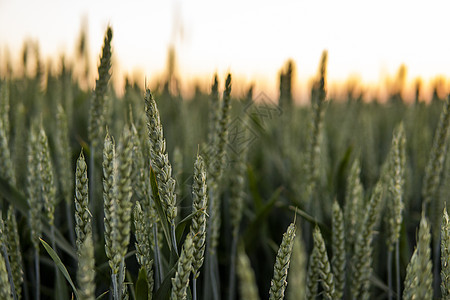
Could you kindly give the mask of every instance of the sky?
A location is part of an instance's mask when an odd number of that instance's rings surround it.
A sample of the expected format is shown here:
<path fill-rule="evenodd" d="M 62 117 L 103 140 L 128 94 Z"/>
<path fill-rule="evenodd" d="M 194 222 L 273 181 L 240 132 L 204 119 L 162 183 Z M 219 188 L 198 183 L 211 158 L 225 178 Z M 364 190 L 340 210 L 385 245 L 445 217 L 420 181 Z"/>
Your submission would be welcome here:
<path fill-rule="evenodd" d="M 83 21 L 87 23 L 90 51 L 93 66 L 97 65 L 106 27 L 111 24 L 114 32 L 113 47 L 115 61 L 113 68 L 114 75 L 138 74 L 150 81 L 164 73 L 167 61 L 167 48 L 174 44 L 177 54 L 178 73 L 185 85 L 191 85 L 194 78 L 207 85 L 216 71 L 223 80 L 227 72 L 231 72 L 242 85 L 254 83 L 256 89 L 275 95 L 279 71 L 288 59 L 293 59 L 296 65 L 295 94 L 300 96 L 308 93 L 309 79 L 316 74 L 322 50 L 328 50 L 328 80 L 331 85 L 345 82 L 349 77 L 357 78 L 364 83 L 373 84 L 386 81 L 385 77 L 394 76 L 401 64 L 407 65 L 407 80 L 413 82 L 418 75 L 427 81 L 439 75 L 450 79 L 450 40 L 447 35 L 450 3 L 442 0 L 416 1 L 381 0 L 377 1 L 347 0 L 248 1 L 242 0 L 216 1 L 207 0 L 167 1 L 128 1 L 0 0 L 0 63 L 8 51 L 13 60 L 18 62 L 24 39 L 38 40 L 43 57 L 59 57 L 63 52 L 68 56 L 73 55 Z"/>

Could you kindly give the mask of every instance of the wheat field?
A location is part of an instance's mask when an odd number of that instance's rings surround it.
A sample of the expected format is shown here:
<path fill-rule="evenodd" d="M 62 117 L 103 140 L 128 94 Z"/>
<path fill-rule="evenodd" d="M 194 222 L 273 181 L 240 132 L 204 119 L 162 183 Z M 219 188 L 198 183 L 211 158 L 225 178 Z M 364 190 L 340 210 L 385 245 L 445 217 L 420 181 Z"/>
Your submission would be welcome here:
<path fill-rule="evenodd" d="M 62 65 L 61 70 L 44 78 L 44 66 L 37 64 L 36 72 L 18 77 L 4 76 L 0 78 L 0 246 L 0 299 L 306 299 L 450 299 L 450 225 L 446 207 L 450 194 L 450 159 L 449 155 L 450 101 L 436 96 L 429 102 L 405 103 L 399 94 L 394 94 L 384 103 L 363 101 L 360 94 L 349 93 L 347 99 L 338 101 L 327 95 L 327 52 L 323 53 L 310 95 L 310 106 L 296 106 L 292 98 L 292 63 L 280 73 L 280 96 L 276 101 L 254 94 L 252 86 L 242 97 L 232 96 L 233 77 L 213 75 L 208 92 L 199 91 L 188 101 L 166 87 L 152 90 L 127 83 L 124 95 L 118 96 L 111 85 L 113 31 L 108 27 L 100 54 L 95 88 L 91 91 L 82 88 L 69 65 Z"/>

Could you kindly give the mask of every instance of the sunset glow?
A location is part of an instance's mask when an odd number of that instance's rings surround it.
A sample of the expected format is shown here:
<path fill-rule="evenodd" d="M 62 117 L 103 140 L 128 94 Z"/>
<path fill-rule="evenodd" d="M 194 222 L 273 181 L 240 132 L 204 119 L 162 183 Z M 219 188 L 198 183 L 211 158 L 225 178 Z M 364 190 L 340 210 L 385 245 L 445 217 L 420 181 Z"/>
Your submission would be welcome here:
<path fill-rule="evenodd" d="M 113 48 L 115 60 L 113 71 L 116 82 L 121 82 L 125 75 L 134 76 L 142 85 L 145 77 L 152 81 L 163 75 L 167 62 L 167 48 L 173 44 L 176 50 L 177 68 L 183 90 L 188 92 L 194 82 L 199 82 L 206 89 L 215 71 L 222 77 L 230 70 L 243 84 L 255 83 L 256 88 L 273 96 L 277 96 L 278 72 L 289 58 L 296 63 L 295 95 L 296 101 L 304 103 L 309 92 L 309 79 L 316 74 L 318 62 L 323 49 L 327 49 L 329 54 L 328 75 L 331 94 L 334 87 L 341 86 L 351 77 L 367 86 L 377 86 L 382 92 L 387 81 L 393 80 L 399 67 L 404 63 L 407 68 L 406 84 L 411 87 L 419 76 L 423 79 L 425 89 L 422 98 L 429 98 L 431 91 L 426 87 L 432 84 L 437 76 L 450 78 L 450 41 L 447 36 L 447 13 L 450 6 L 446 1 L 427 1 L 426 6 L 421 1 L 381 1 L 371 2 L 350 0 L 342 1 L 279 1 L 275 6 L 273 1 L 229 1 L 225 2 L 198 0 L 192 1 L 57 1 L 1 0 L 0 5 L 0 70 L 4 72 L 4 63 L 9 56 L 15 66 L 19 63 L 24 40 L 29 39 L 39 42 L 40 52 L 44 60 L 62 56 L 73 57 L 83 20 L 87 26 L 91 64 L 95 68 L 106 25 L 111 24 L 114 30 Z M 450 87 L 445 79 L 445 92 Z"/>

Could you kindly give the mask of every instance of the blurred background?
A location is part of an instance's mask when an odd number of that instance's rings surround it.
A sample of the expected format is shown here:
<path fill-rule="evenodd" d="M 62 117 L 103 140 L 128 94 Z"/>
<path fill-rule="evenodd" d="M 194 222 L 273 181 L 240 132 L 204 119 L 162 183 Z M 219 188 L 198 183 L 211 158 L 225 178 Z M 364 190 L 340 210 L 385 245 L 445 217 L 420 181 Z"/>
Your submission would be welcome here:
<path fill-rule="evenodd" d="M 45 68 L 44 72 L 55 72 L 61 68 L 61 58 L 74 66 L 74 71 L 84 79 L 85 87 L 93 88 L 103 36 L 108 24 L 114 28 L 113 51 L 113 80 L 116 92 L 123 94 L 125 78 L 143 87 L 145 80 L 152 85 L 162 84 L 170 77 L 176 78 L 176 87 L 187 99 L 193 95 L 196 87 L 207 90 L 216 71 L 222 78 L 228 72 L 233 73 L 235 83 L 233 89 L 234 95 L 243 95 L 248 86 L 254 82 L 256 91 L 263 91 L 273 99 L 278 97 L 278 73 L 290 58 L 294 63 L 293 96 L 295 103 L 307 103 L 313 76 L 316 72 L 321 53 L 326 49 L 329 55 L 328 71 L 329 95 L 335 98 L 356 86 L 361 89 L 366 100 L 383 99 L 400 85 L 406 101 L 415 99 L 415 87 L 421 84 L 420 97 L 424 100 L 432 99 L 433 92 L 445 95 L 449 89 L 450 65 L 450 43 L 446 35 L 448 2 L 439 0 L 428 1 L 425 7 L 421 1 L 383 1 L 371 2 L 351 0 L 335 1 L 278 1 L 276 5 L 271 1 L 209 1 L 203 0 L 183 1 L 114 1 L 0 0 L 0 73 L 3 78 L 8 71 L 16 76 L 23 74 L 22 63 L 25 51 L 30 57 L 35 51 Z M 28 68 L 33 69 L 33 60 L 29 59 Z"/>

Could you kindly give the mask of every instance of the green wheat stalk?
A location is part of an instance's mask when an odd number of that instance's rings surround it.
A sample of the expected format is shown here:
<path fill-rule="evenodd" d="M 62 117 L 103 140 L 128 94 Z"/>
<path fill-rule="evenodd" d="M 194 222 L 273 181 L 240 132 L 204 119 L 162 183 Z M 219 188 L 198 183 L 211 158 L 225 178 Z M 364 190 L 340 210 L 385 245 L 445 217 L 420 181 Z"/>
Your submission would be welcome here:
<path fill-rule="evenodd" d="M 69 134 L 68 121 L 67 116 L 62 106 L 58 103 L 56 119 L 57 124 L 56 133 L 55 149 L 57 160 L 56 159 L 57 166 L 56 170 L 60 181 L 61 192 L 63 197 L 68 204 L 72 204 L 73 182 L 73 177 L 71 163 L 71 153 L 69 143 Z"/>
<path fill-rule="evenodd" d="M 14 168 L 14 172 L 16 176 L 16 182 L 26 182 L 28 177 L 28 172 L 27 174 L 28 166 L 28 160 L 23 158 L 28 156 L 28 148 L 29 148 L 27 144 L 29 140 L 30 131 L 26 127 L 26 118 L 25 107 L 23 103 L 19 102 L 16 106 L 14 112 L 14 118 L 15 122 L 13 130 L 14 139 L 12 143 L 12 148 L 14 151 L 9 153 L 12 155 L 13 164 Z M 27 135 L 22 133 L 27 132 Z"/>
<path fill-rule="evenodd" d="M 351 167 L 347 182 L 345 201 L 344 208 L 344 215 L 346 238 L 346 244 L 347 252 L 353 253 L 353 249 L 356 237 L 356 228 L 359 228 L 362 222 L 362 217 L 364 214 L 363 206 L 364 208 L 364 192 L 363 187 L 361 183 L 360 176 L 360 163 L 357 158 L 353 163 Z"/>
<path fill-rule="evenodd" d="M 245 195 L 245 182 L 247 166 L 246 167 L 248 146 L 246 143 L 247 139 L 247 131 L 245 125 L 241 124 L 237 124 L 238 130 L 234 147 L 235 152 L 233 156 L 235 162 L 232 167 L 234 175 L 230 179 L 233 187 L 229 204 L 230 208 L 230 214 L 232 230 L 232 243 L 229 282 L 229 300 L 234 299 L 236 254 L 237 250 L 238 236 L 243 213 L 246 198 Z M 246 118 L 241 121 L 245 122 Z"/>
<path fill-rule="evenodd" d="M 346 265 L 345 238 L 344 220 L 342 211 L 337 201 L 334 201 L 332 211 L 332 250 L 333 256 L 331 261 L 334 278 L 335 286 L 335 297 L 338 299 L 342 299 L 345 285 Z"/>
<path fill-rule="evenodd" d="M 172 287 L 170 299 L 172 300 L 179 299 L 187 299 L 187 289 L 189 285 L 189 277 L 192 270 L 192 265 L 194 250 L 194 246 L 192 240 L 192 235 L 189 233 L 185 240 L 177 266 L 177 270 L 174 278 L 172 278 Z"/>
<path fill-rule="evenodd" d="M 91 214 L 89 210 L 89 193 L 88 184 L 87 167 L 84 155 L 82 150 L 76 163 L 75 186 L 75 221 L 76 241 L 78 257 L 80 258 L 81 252 L 81 248 L 89 234 L 92 234 Z"/>
<path fill-rule="evenodd" d="M 288 293 L 288 299 L 292 299 L 305 300 L 306 298 L 307 291 L 306 285 L 307 257 L 301 235 L 301 231 L 297 230 L 296 236 L 294 239 L 293 251 L 292 251 L 290 267 L 288 279 L 289 284 L 287 289 Z"/>
<path fill-rule="evenodd" d="M 6 121 L 0 121 L 0 177 L 5 179 L 10 184 L 15 187 L 16 183 L 15 172 L 14 170 L 9 147 L 8 135 L 7 130 L 8 132 Z"/>
<path fill-rule="evenodd" d="M 0 288 L 4 288 L 5 290 L 0 292 L 0 296 L 4 296 L 0 299 L 12 299 L 17 300 L 17 295 L 15 285 L 14 277 L 9 258 L 8 249 L 8 242 L 5 238 L 7 235 L 5 224 L 2 217 L 2 213 L 0 210 L 0 252 L 1 250 L 0 259 L 3 266 L 0 266 Z M 2 278 L 5 276 L 3 273 L 7 273 L 6 274 L 6 278 Z M 5 282 L 7 285 L 6 287 Z"/>
<path fill-rule="evenodd" d="M 317 295 L 318 286 L 319 278 L 319 263 L 317 258 L 318 254 L 317 252 L 318 252 L 316 248 L 313 248 L 313 250 L 309 258 L 309 263 L 307 275 L 306 280 L 306 299 L 309 300 L 315 300 Z"/>
<path fill-rule="evenodd" d="M 94 247 L 92 238 L 92 234 L 89 232 L 85 237 L 83 242 L 79 248 L 78 271 L 77 272 L 78 292 L 80 300 L 95 300 L 95 270 Z"/>
<path fill-rule="evenodd" d="M 39 241 L 42 231 L 41 213 L 43 206 L 41 199 L 41 190 L 42 182 L 39 170 L 41 169 L 40 160 L 40 154 L 37 129 L 35 123 L 32 123 L 29 135 L 29 140 L 27 146 L 27 181 L 26 185 L 27 199 L 29 207 L 28 218 L 30 230 L 30 237 L 34 250 L 35 274 L 36 299 L 40 299 L 40 275 L 39 252 Z"/>
<path fill-rule="evenodd" d="M 14 209 L 11 204 L 7 212 L 7 217 L 5 225 L 5 236 L 8 242 L 6 243 L 7 251 L 9 255 L 9 259 L 11 266 L 11 270 L 17 299 L 21 299 L 22 291 L 22 285 L 24 278 L 23 267 L 23 263 L 20 245 L 20 240 L 16 218 L 14 214 Z"/>
<path fill-rule="evenodd" d="M 351 291 L 352 299 L 367 299 L 369 295 L 370 278 L 372 270 L 372 256 L 373 248 L 371 244 L 375 233 L 375 228 L 378 222 L 383 194 L 383 188 L 381 182 L 378 182 L 375 187 L 368 205 L 362 226 L 359 233 L 356 238 L 355 251 L 352 260 L 352 276 Z"/>
<path fill-rule="evenodd" d="M 115 192 L 116 184 L 115 185 L 116 178 L 115 174 L 116 170 L 115 161 L 115 145 L 114 140 L 107 131 L 104 142 L 103 157 L 103 188 L 104 208 L 105 246 L 105 251 L 108 258 L 111 261 L 113 257 L 112 254 L 112 223 L 116 213 L 114 203 Z"/>
<path fill-rule="evenodd" d="M 392 300 L 392 254 L 394 247 L 398 247 L 398 242 L 402 221 L 402 212 L 404 207 L 403 200 L 403 194 L 405 178 L 406 160 L 405 146 L 406 142 L 403 124 L 401 123 L 394 131 L 390 153 L 388 159 L 387 181 L 390 195 L 389 200 L 387 203 L 387 212 L 386 216 L 388 225 L 387 228 L 388 239 L 387 237 L 388 255 L 387 265 L 388 271 L 388 281 L 389 289 L 388 298 Z M 400 297 L 400 277 L 399 262 L 397 258 L 396 264 L 397 266 L 396 270 L 397 286 L 397 296 Z"/>
<path fill-rule="evenodd" d="M 6 300 L 11 300 L 13 299 L 11 287 L 8 277 L 8 274 L 5 262 L 5 258 L 1 254 L 0 257 L 0 298 Z"/>
<path fill-rule="evenodd" d="M 146 172 L 145 162 L 144 157 L 142 150 L 142 145 L 139 136 L 138 132 L 133 122 L 130 127 L 131 135 L 131 141 L 133 145 L 132 160 L 133 165 L 132 170 L 132 179 L 133 189 L 139 201 L 143 201 L 142 202 L 144 206 L 149 206 L 150 202 L 148 190 L 149 188 L 148 181 L 148 172 Z"/>
<path fill-rule="evenodd" d="M 56 117 L 56 136 L 55 145 L 56 167 L 56 173 L 58 177 L 59 185 L 59 189 L 63 199 L 65 200 L 66 214 L 69 230 L 69 236 L 72 242 L 75 243 L 74 228 L 72 217 L 72 202 L 74 183 L 71 160 L 71 151 L 69 143 L 69 125 L 68 118 L 61 104 L 58 103 Z"/>
<path fill-rule="evenodd" d="M 106 94 L 109 80 L 111 76 L 110 72 L 111 64 L 111 49 L 112 31 L 111 27 L 108 27 L 105 35 L 100 63 L 98 69 L 98 77 L 93 95 L 91 96 L 88 129 L 88 136 L 90 143 L 90 169 L 91 186 L 90 188 L 91 210 L 97 216 L 100 202 L 94 200 L 97 189 L 96 186 L 98 182 L 98 176 L 95 171 L 96 170 L 95 165 L 96 158 L 99 154 L 99 151 L 102 140 L 105 135 L 104 131 L 106 126 L 105 116 L 106 112 Z"/>
<path fill-rule="evenodd" d="M 40 160 L 39 162 L 40 166 L 40 176 L 42 181 L 41 192 L 42 197 L 44 202 L 44 206 L 50 226 L 54 226 L 54 215 L 56 203 L 56 188 L 54 182 L 53 170 L 47 136 L 41 123 L 38 135 L 38 140 L 40 152 L 39 154 Z"/>
<path fill-rule="evenodd" d="M 389 251 L 393 251 L 395 243 L 396 243 L 399 237 L 402 220 L 402 212 L 404 207 L 403 200 L 403 192 L 405 179 L 404 177 L 406 167 L 405 138 L 405 134 L 403 124 L 400 124 L 394 132 L 390 158 L 390 179 L 389 184 L 390 200 L 387 204 L 388 222 L 389 223 L 388 230 L 388 238 L 387 242 Z"/>
<path fill-rule="evenodd" d="M 438 203 L 438 199 L 437 194 L 442 176 L 442 172 L 444 164 L 445 156 L 448 146 L 448 140 L 450 124 L 450 115 L 449 111 L 450 107 L 450 99 L 446 99 L 443 109 L 440 115 L 439 123 L 434 136 L 433 143 L 430 153 L 429 159 L 426 167 L 423 182 L 422 190 L 423 204 L 424 208 L 434 200 L 435 204 L 432 217 L 433 219 L 433 230 L 438 234 L 438 230 L 440 223 L 440 219 L 442 208 L 442 203 Z"/>
<path fill-rule="evenodd" d="M 131 183 L 132 149 L 133 145 L 131 141 L 131 134 L 128 127 L 125 125 L 119 144 L 119 153 L 117 166 L 116 181 L 116 195 L 112 204 L 115 206 L 115 212 L 112 224 L 113 237 L 112 246 L 114 252 L 113 259 L 114 270 L 118 270 L 119 299 L 127 298 L 125 280 L 125 257 L 128 248 L 130 237 L 131 215 L 131 210 L 132 206 L 131 199 L 132 194 Z M 116 273 L 112 272 L 114 276 Z"/>
<path fill-rule="evenodd" d="M 110 70 L 111 66 L 111 49 L 112 31 L 111 27 L 108 27 L 105 35 L 102 52 L 100 59 L 100 64 L 98 68 L 98 78 L 96 81 L 95 89 L 91 99 L 90 105 L 89 124 L 88 129 L 89 139 L 91 143 L 91 148 L 98 149 L 99 146 L 104 135 L 105 121 L 105 97 L 109 80 L 111 76 Z"/>
<path fill-rule="evenodd" d="M 210 216 L 211 238 L 210 249 L 211 253 L 215 253 L 218 243 L 220 232 L 221 221 L 220 210 L 221 205 L 219 187 L 218 186 L 222 176 L 226 162 L 226 146 L 228 142 L 228 126 L 230 117 L 231 101 L 231 74 L 228 74 L 225 84 L 225 89 L 223 93 L 223 101 L 221 110 L 221 114 L 216 134 L 217 135 L 216 142 L 214 160 L 210 161 L 209 163 L 210 184 L 207 185 L 210 187 Z"/>
<path fill-rule="evenodd" d="M 335 285 L 335 281 L 333 273 L 331 272 L 331 268 L 326 250 L 325 243 L 321 234 L 320 229 L 316 226 L 313 233 L 314 247 L 316 251 L 315 259 L 317 260 L 316 264 L 318 267 L 319 278 L 321 279 L 321 284 L 324 291 L 324 297 L 327 299 L 339 299 L 338 295 L 336 293 Z"/>
<path fill-rule="evenodd" d="M 445 207 L 444 209 L 441 228 L 441 293 L 442 299 L 450 299 L 450 220 Z"/>
<path fill-rule="evenodd" d="M 143 211 L 139 202 L 136 202 L 134 209 L 134 217 L 135 233 L 136 241 L 135 245 L 136 251 L 136 258 L 139 264 L 145 271 L 147 276 L 148 294 L 148 299 L 152 299 L 153 285 L 154 287 L 153 276 L 153 260 L 151 254 L 151 241 L 152 223 L 146 221 L 145 214 Z"/>
<path fill-rule="evenodd" d="M 194 166 L 194 170 L 192 190 L 192 210 L 195 214 L 192 219 L 190 230 L 192 237 L 193 247 L 194 249 L 192 266 L 193 280 L 193 300 L 197 299 L 197 279 L 200 274 L 200 268 L 202 267 L 204 260 L 204 255 L 206 243 L 206 215 L 208 200 L 207 179 L 206 168 L 202 156 L 198 154 Z"/>
<path fill-rule="evenodd" d="M 218 77 L 215 73 L 213 84 L 211 90 L 209 106 L 209 116 L 208 123 L 209 127 L 208 134 L 208 145 L 213 148 L 216 143 L 217 137 L 217 131 L 219 126 L 220 110 L 219 92 L 218 85 Z M 213 157 L 206 157 L 208 163 Z M 211 155 L 214 155 L 212 152 Z"/>
<path fill-rule="evenodd" d="M 118 238 L 117 235 L 119 234 L 116 229 L 118 220 L 117 214 L 116 195 L 117 197 L 116 188 L 116 169 L 115 146 L 114 141 L 107 130 L 104 142 L 103 155 L 103 191 L 104 207 L 105 251 L 112 273 L 113 294 L 114 300 L 119 300 L 118 282 L 117 275 L 119 272 L 119 266 L 115 263 L 117 259 L 116 254 L 120 261 L 120 256 L 117 252 L 117 246 L 115 242 Z"/>
<path fill-rule="evenodd" d="M 147 124 L 150 143 L 150 158 L 151 166 L 155 173 L 160 197 L 167 215 L 167 219 L 171 227 L 172 242 L 175 252 L 178 253 L 175 235 L 175 222 L 177 214 L 175 187 L 176 183 L 172 176 L 172 168 L 166 152 L 166 142 L 163 135 L 163 128 L 160 119 L 160 115 L 155 101 L 149 89 L 147 88 L 145 96 L 145 110 L 147 118 Z"/>
<path fill-rule="evenodd" d="M 295 234 L 296 229 L 294 223 L 291 223 L 288 228 L 286 232 L 283 234 L 283 238 L 277 254 L 275 263 L 274 268 L 274 273 L 273 277 L 271 281 L 271 285 L 269 293 L 269 300 L 280 300 L 284 299 L 285 291 L 287 284 L 287 277 L 289 269 L 290 260 L 292 252 L 294 242 Z"/>
<path fill-rule="evenodd" d="M 407 272 L 405 280 L 405 288 L 403 294 L 403 299 L 407 300 L 410 299 L 432 299 L 433 295 L 433 278 L 431 256 L 431 251 L 430 247 L 431 239 L 430 229 L 426 218 L 422 212 L 422 217 L 420 222 L 417 246 L 407 268 Z"/>
<path fill-rule="evenodd" d="M 9 83 L 8 81 L 4 81 L 0 86 L 0 124 L 5 132 L 5 136 L 8 141 L 10 139 L 10 135 L 9 133 L 11 128 L 10 125 L 9 115 L 10 109 L 10 98 Z"/>
<path fill-rule="evenodd" d="M 238 250 L 237 259 L 237 273 L 239 280 L 239 288 L 241 299 L 256 300 L 260 299 L 258 292 L 258 289 L 256 283 L 255 274 L 251 266 L 250 261 L 243 248 Z"/>
<path fill-rule="evenodd" d="M 306 168 L 307 172 L 306 199 L 309 203 L 310 199 L 313 195 L 319 183 L 320 177 L 320 157 L 321 155 L 320 140 L 323 124 L 323 119 L 326 96 L 326 82 L 327 60 L 327 50 L 322 53 L 319 70 L 319 77 L 315 87 L 313 88 L 312 103 L 312 116 L 308 147 L 308 155 L 307 153 L 308 160 Z"/>

